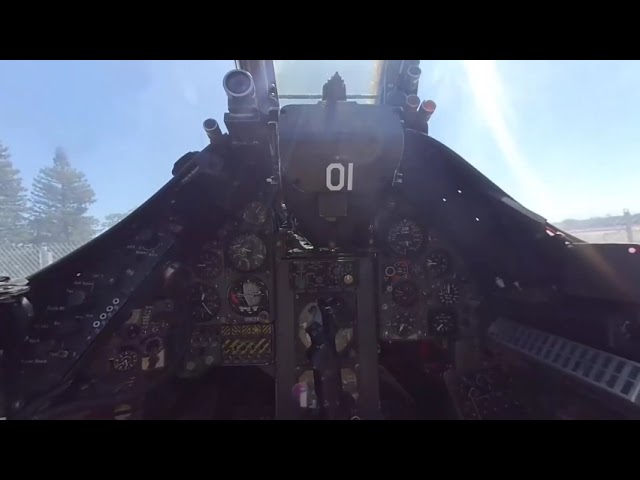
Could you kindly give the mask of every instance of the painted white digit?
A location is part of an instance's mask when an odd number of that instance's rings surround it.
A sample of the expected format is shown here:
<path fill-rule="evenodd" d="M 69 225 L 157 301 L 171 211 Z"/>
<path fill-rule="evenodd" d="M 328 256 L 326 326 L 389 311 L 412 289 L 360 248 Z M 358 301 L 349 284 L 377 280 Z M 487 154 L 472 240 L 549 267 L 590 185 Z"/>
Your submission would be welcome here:
<path fill-rule="evenodd" d="M 328 190 L 333 191 L 339 191 L 343 189 L 345 185 L 345 167 L 340 163 L 332 163 L 327 166 L 326 173 L 326 185 Z M 346 182 L 347 190 L 353 190 L 353 163 L 347 163 Z M 332 174 L 334 170 L 338 170 L 339 176 L 337 184 L 333 182 Z"/>
<path fill-rule="evenodd" d="M 343 165 L 339 163 L 333 163 L 328 165 L 326 171 L 326 184 L 327 188 L 331 191 L 339 191 L 343 189 L 345 182 L 345 170 Z M 338 184 L 333 184 L 332 173 L 336 168 L 339 173 L 339 179 Z"/>

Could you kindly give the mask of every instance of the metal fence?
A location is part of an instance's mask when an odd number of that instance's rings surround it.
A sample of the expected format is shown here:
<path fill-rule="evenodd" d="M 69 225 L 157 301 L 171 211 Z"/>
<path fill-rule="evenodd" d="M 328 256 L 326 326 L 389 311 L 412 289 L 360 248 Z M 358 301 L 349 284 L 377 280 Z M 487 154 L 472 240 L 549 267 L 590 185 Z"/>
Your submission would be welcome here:
<path fill-rule="evenodd" d="M 640 225 L 628 226 L 622 225 L 607 228 L 587 229 L 581 229 L 567 230 L 567 232 L 589 243 L 633 243 L 640 239 Z"/>
<path fill-rule="evenodd" d="M 598 226 L 593 228 L 593 220 L 572 221 L 573 227 L 562 224 L 569 221 L 562 222 L 556 225 L 565 231 L 585 241 L 592 243 L 633 243 L 640 238 L 640 227 L 638 214 L 632 215 L 628 209 L 623 209 L 623 216 L 613 216 L 598 219 Z"/>
<path fill-rule="evenodd" d="M 0 246 L 0 276 L 8 276 L 12 278 L 22 278 L 32 274 L 44 267 L 65 256 L 84 244 L 70 242 L 44 246 L 26 245 L 8 245 Z"/>

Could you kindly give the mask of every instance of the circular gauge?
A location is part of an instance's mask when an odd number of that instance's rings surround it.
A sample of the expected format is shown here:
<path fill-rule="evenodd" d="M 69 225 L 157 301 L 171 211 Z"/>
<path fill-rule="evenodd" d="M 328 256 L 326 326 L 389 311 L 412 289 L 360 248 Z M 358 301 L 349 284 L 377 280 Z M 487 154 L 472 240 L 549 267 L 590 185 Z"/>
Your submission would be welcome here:
<path fill-rule="evenodd" d="M 266 258 L 267 250 L 265 243 L 256 235 L 252 234 L 243 234 L 234 238 L 231 242 L 228 251 L 229 258 L 233 267 L 238 271 L 247 272 L 259 269 L 264 263 Z"/>
<path fill-rule="evenodd" d="M 435 250 L 428 255 L 425 264 L 427 270 L 435 275 L 441 275 L 448 272 L 451 267 L 451 257 L 446 251 L 442 250 Z"/>
<path fill-rule="evenodd" d="M 432 335 L 450 335 L 456 332 L 456 316 L 454 312 L 442 310 L 440 311 L 431 312 L 429 316 L 429 330 Z"/>
<path fill-rule="evenodd" d="M 197 274 L 202 280 L 211 281 L 222 274 L 223 266 L 223 261 L 222 256 L 217 244 L 214 242 L 209 242 L 202 247 L 199 253 L 195 268 Z"/>
<path fill-rule="evenodd" d="M 395 263 L 393 267 L 395 272 L 395 275 L 399 277 L 406 277 L 408 273 L 408 266 L 406 262 L 399 261 Z"/>
<path fill-rule="evenodd" d="M 404 307 L 408 307 L 412 305 L 417 301 L 418 297 L 418 291 L 417 286 L 413 283 L 409 281 L 401 281 L 396 284 L 393 288 L 391 295 L 394 302 L 399 305 Z"/>
<path fill-rule="evenodd" d="M 233 310 L 237 313 L 244 316 L 256 316 L 263 312 L 268 312 L 269 307 L 268 290 L 263 281 L 254 277 L 235 281 L 230 287 L 228 293 L 228 301 Z"/>
<path fill-rule="evenodd" d="M 390 227 L 387 237 L 388 244 L 394 252 L 400 255 L 409 255 L 418 252 L 424 244 L 424 234 L 421 228 L 414 220 L 404 219 Z"/>
<path fill-rule="evenodd" d="M 198 284 L 194 286 L 189 298 L 190 306 L 192 310 L 192 314 L 195 319 L 200 322 L 210 320 L 218 314 L 221 306 L 221 300 L 216 289 L 214 287 L 204 284 Z"/>
<path fill-rule="evenodd" d="M 145 342 L 144 349 L 145 353 L 149 355 L 157 355 L 163 348 L 163 343 L 162 338 L 158 337 L 154 337 L 149 339 Z"/>
<path fill-rule="evenodd" d="M 138 353 L 133 349 L 129 348 L 123 350 L 116 356 L 111 360 L 111 364 L 114 371 L 121 372 L 126 372 L 132 370 L 137 365 L 139 358 Z"/>
<path fill-rule="evenodd" d="M 460 289 L 456 284 L 451 282 L 447 282 L 442 285 L 439 289 L 437 293 L 438 298 L 440 302 L 444 305 L 452 305 L 456 303 L 459 299 L 460 295 Z"/>
<path fill-rule="evenodd" d="M 258 226 L 263 225 L 267 221 L 268 215 L 268 208 L 262 203 L 257 201 L 253 201 L 246 206 L 243 212 L 243 220 L 247 223 L 251 225 Z"/>
<path fill-rule="evenodd" d="M 415 328 L 416 320 L 412 314 L 408 312 L 404 312 L 396 315 L 392 321 L 390 325 L 390 330 L 393 335 L 402 338 L 409 338 L 417 333 Z"/>

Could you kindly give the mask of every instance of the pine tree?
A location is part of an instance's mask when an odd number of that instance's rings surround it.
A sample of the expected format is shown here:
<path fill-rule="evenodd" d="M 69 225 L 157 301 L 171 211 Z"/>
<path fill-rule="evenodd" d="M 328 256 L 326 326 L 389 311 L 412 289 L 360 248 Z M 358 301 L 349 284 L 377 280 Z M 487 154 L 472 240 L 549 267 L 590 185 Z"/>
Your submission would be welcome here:
<path fill-rule="evenodd" d="M 27 211 L 26 190 L 22 185 L 22 181 L 19 171 L 13 166 L 8 148 L 0 143 L 0 243 L 22 243 L 28 240 L 28 234 L 26 228 L 26 217 Z"/>
<path fill-rule="evenodd" d="M 101 231 L 106 231 L 114 226 L 129 215 L 133 210 L 130 210 L 125 213 L 113 213 L 106 215 L 100 226 Z"/>
<path fill-rule="evenodd" d="M 90 205 L 95 202 L 95 195 L 84 174 L 71 166 L 66 152 L 58 147 L 53 160 L 53 165 L 41 168 L 33 182 L 31 196 L 31 225 L 35 243 L 86 242 L 94 236 L 98 220 L 86 214 Z"/>

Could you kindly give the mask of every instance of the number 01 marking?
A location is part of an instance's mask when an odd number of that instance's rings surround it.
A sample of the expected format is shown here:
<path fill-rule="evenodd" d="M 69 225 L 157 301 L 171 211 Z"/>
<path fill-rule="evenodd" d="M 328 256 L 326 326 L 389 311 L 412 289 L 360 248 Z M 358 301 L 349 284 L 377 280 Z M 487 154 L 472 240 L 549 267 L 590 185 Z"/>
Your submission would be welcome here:
<path fill-rule="evenodd" d="M 339 191 L 344 189 L 346 179 L 346 187 L 348 191 L 353 190 L 353 163 L 348 163 L 346 172 L 343 164 L 339 163 L 332 163 L 327 166 L 326 171 L 326 185 L 328 190 L 333 191 Z M 333 180 L 333 171 L 338 170 L 338 181 L 336 184 Z"/>

